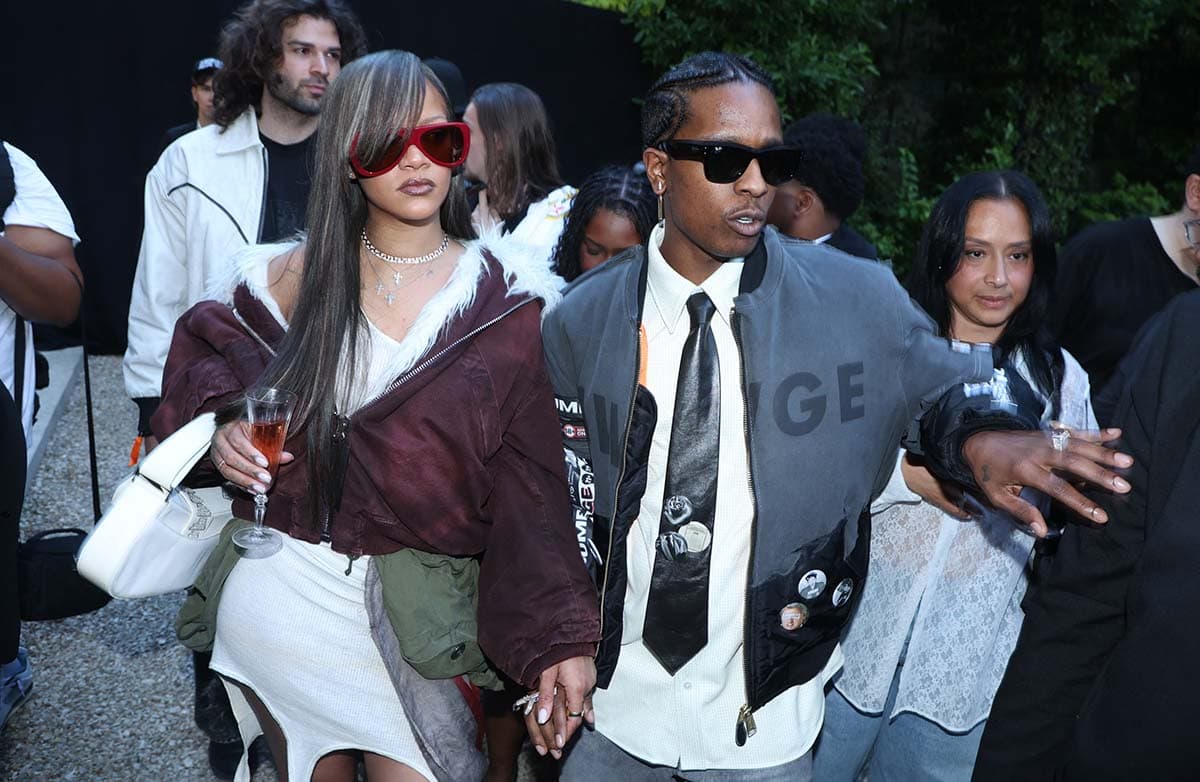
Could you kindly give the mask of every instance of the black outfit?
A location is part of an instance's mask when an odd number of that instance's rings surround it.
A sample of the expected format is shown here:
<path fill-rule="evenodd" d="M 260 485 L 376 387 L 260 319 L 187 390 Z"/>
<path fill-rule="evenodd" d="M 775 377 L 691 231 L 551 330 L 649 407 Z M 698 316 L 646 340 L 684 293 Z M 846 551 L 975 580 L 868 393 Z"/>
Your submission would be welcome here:
<path fill-rule="evenodd" d="M 1101 398 L 1104 388 L 1144 323 L 1178 294 L 1196 289 L 1196 284 L 1181 271 L 1164 251 L 1149 218 L 1134 218 L 1091 225 L 1068 241 L 1059 254 L 1054 307 L 1051 316 L 1051 329 L 1062 345 L 1078 360 L 1090 377 L 1095 413 L 1100 424 L 1107 426 L 1113 411 Z"/>
<path fill-rule="evenodd" d="M 20 635 L 20 611 L 17 572 L 20 517 L 23 505 L 26 476 L 26 447 L 21 409 L 7 387 L 0 383 L 0 665 L 17 658 Z M 0 232 L 4 229 L 2 217 L 16 196 L 14 173 L 5 147 L 0 142 Z M 25 336 L 22 321 L 18 319 L 14 332 L 14 387 L 23 387 L 24 347 Z"/>
<path fill-rule="evenodd" d="M 842 222 L 829 238 L 826 243 L 849 254 L 869 260 L 878 260 L 877 248 L 864 237 L 846 223 Z"/>
<path fill-rule="evenodd" d="M 261 242 L 268 243 L 289 239 L 304 228 L 308 198 L 311 187 L 311 156 L 312 144 L 315 134 L 296 144 L 286 145 L 280 144 L 260 134 L 261 139 L 267 151 L 268 171 L 265 208 L 262 217 Z"/>
<path fill-rule="evenodd" d="M 1200 332 L 1200 291 L 1176 298 L 1145 330 L 1121 368 L 1127 380 L 1110 422 L 1124 430 L 1121 448 L 1136 460 L 1128 478 L 1134 490 L 1124 497 L 1093 489 L 1091 495 L 1107 509 L 1111 521 L 1103 527 L 1070 526 L 1042 583 L 1026 597 L 1024 627 L 996 697 L 982 740 L 974 777 L 979 782 L 994 780 L 1192 780 L 1200 767 L 1200 734 L 1195 721 L 1195 705 L 1200 699 L 1200 630 L 1195 617 L 1200 584 L 1200 403 L 1200 352 L 1195 345 Z"/>
<path fill-rule="evenodd" d="M 4 384 L 0 382 L 0 665 L 17 658 L 20 635 L 20 611 L 17 566 L 20 518 L 23 505 L 26 477 L 26 446 L 20 409 Z"/>

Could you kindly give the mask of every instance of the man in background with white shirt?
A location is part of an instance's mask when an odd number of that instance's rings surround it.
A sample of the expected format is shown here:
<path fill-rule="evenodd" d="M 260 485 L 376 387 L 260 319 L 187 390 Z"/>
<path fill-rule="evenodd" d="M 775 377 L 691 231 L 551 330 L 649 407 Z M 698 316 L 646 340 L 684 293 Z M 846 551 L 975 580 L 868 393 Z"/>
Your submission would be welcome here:
<path fill-rule="evenodd" d="M 20 615 L 17 576 L 17 551 L 26 477 L 26 448 L 32 431 L 34 404 L 34 351 L 31 321 L 67 326 L 77 317 L 82 301 L 81 273 L 73 254 L 78 240 L 72 219 L 59 195 L 28 154 L 5 142 L 0 150 L 0 285 L 0 729 L 27 698 L 33 684 L 26 650 L 20 646 Z"/>

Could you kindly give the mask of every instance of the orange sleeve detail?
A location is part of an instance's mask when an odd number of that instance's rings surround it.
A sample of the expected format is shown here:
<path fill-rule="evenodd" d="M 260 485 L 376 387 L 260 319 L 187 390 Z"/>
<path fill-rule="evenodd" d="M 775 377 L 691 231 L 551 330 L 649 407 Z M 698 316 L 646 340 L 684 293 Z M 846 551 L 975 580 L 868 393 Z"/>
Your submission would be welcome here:
<path fill-rule="evenodd" d="M 647 388 L 648 344 L 648 339 L 643 325 L 639 324 L 639 353 L 638 384 Z"/>
<path fill-rule="evenodd" d="M 137 465 L 140 457 L 140 453 L 143 445 L 143 437 L 139 434 L 134 441 L 130 452 L 128 466 L 131 467 Z"/>

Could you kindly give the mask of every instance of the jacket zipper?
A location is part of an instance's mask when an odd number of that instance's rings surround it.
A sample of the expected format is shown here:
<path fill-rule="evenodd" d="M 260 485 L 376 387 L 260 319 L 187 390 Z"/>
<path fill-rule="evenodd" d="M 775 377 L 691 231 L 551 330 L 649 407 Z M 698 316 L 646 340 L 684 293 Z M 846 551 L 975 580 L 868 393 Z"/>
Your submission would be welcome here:
<path fill-rule="evenodd" d="M 743 397 L 743 423 L 747 460 L 747 477 L 752 500 L 752 516 L 750 528 L 750 549 L 747 567 L 743 624 L 743 667 L 746 702 L 739 711 L 735 729 L 735 744 L 742 747 L 757 731 L 752 709 L 751 682 L 749 658 L 750 648 L 750 632 L 749 628 L 751 612 L 750 599 L 756 539 L 757 513 L 757 498 L 753 479 L 751 437 L 749 407 L 744 352 L 741 334 L 741 317 L 734 307 L 731 311 L 732 331 L 739 354 Z"/>
<path fill-rule="evenodd" d="M 351 422 L 349 417 L 340 414 L 334 411 L 334 425 L 332 436 L 337 461 L 336 474 L 336 479 L 333 489 L 333 494 L 326 508 L 322 528 L 321 540 L 325 542 L 331 541 L 331 527 L 333 515 L 340 509 L 346 469 L 348 462 L 348 438 Z"/>
<path fill-rule="evenodd" d="M 604 571 L 600 594 L 600 638 L 603 643 L 605 607 L 609 575 L 613 565 L 612 556 L 612 549 L 618 513 L 620 491 L 627 465 L 628 443 L 632 425 L 632 418 L 635 406 L 641 357 L 641 340 L 635 328 L 635 352 L 634 375 L 625 432 L 622 442 L 621 466 L 614 492 L 613 508 L 609 526 L 608 555 L 609 562 Z M 597 657 L 601 647 L 597 644 Z"/>
<path fill-rule="evenodd" d="M 269 181 L 269 160 L 267 150 L 265 145 L 261 147 L 261 151 L 263 162 L 263 186 L 258 225 L 256 235 L 256 243 L 262 243 L 262 234 L 268 197 Z"/>
<path fill-rule="evenodd" d="M 359 412 L 371 406 L 436 362 L 459 345 L 500 321 L 534 299 L 530 298 L 524 300 L 449 344 L 432 356 L 424 360 L 397 378 L 380 393 L 361 406 Z M 333 435 L 336 447 L 343 447 L 348 436 L 352 421 L 351 417 L 334 413 L 337 420 Z M 325 516 L 322 535 L 322 541 L 331 541 L 333 503 Z M 344 474 L 339 477 L 339 484 L 336 497 L 337 503 L 340 507 L 341 483 L 344 479 Z"/>

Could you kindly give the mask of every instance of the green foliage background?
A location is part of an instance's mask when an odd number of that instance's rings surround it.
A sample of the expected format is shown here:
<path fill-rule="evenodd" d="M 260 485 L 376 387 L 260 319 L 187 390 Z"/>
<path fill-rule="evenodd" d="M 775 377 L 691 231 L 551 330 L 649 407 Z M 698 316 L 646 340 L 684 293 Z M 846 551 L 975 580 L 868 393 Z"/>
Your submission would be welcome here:
<path fill-rule="evenodd" d="M 1172 212 L 1181 200 L 1183 162 L 1200 139 L 1200 5 L 1193 0 L 1030 0 L 984 3 L 936 0 L 583 0 L 586 4 L 622 12 L 633 27 L 646 62 L 659 73 L 691 53 L 711 49 L 748 54 L 775 77 L 785 120 L 822 110 L 856 118 L 867 128 L 870 142 L 866 201 L 850 221 L 879 247 L 881 257 L 892 258 L 898 274 L 905 273 L 932 202 L 953 179 L 974 170 L 1014 166 L 1030 175 L 1045 192 L 1063 237 L 1096 220 Z"/>

